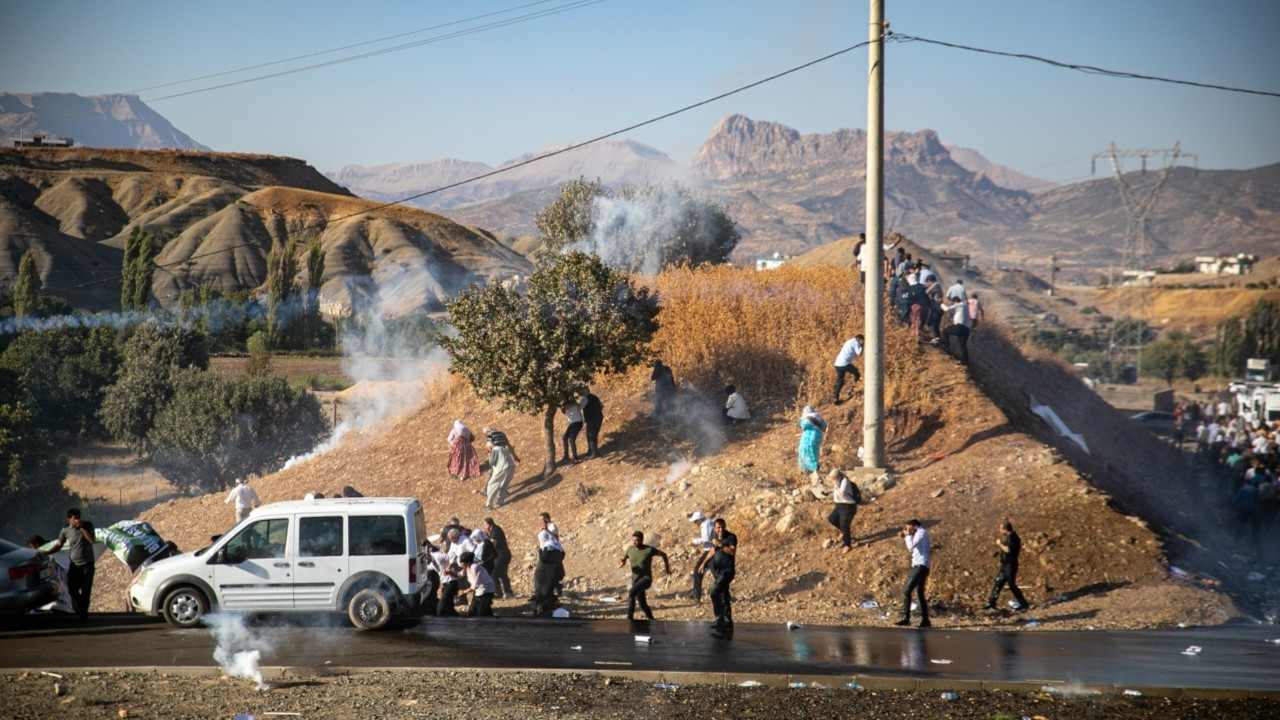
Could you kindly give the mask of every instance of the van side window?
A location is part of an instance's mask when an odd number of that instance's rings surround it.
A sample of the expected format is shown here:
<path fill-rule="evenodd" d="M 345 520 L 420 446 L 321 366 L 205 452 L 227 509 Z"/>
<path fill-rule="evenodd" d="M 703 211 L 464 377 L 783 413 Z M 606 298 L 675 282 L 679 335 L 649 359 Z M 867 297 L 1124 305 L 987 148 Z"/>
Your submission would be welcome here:
<path fill-rule="evenodd" d="M 227 557 L 232 563 L 252 559 L 284 558 L 288 537 L 288 518 L 276 518 L 255 521 L 247 526 L 227 543 L 225 547 Z"/>
<path fill-rule="evenodd" d="M 405 522 L 401 516 L 353 516 L 349 516 L 350 532 L 350 556 L 405 555 L 407 546 Z"/>
<path fill-rule="evenodd" d="M 299 556 L 304 557 L 329 557 L 342 555 L 344 544 L 342 516 L 331 517 L 301 517 L 299 523 Z"/>

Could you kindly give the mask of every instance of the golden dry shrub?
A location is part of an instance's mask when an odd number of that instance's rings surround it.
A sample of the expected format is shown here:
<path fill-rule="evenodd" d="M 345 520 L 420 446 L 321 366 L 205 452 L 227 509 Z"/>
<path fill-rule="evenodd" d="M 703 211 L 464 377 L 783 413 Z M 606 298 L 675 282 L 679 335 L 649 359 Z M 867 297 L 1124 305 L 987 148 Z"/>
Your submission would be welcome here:
<path fill-rule="evenodd" d="M 863 288 L 852 269 L 832 266 L 795 267 L 790 265 L 763 272 L 724 265 L 669 269 L 648 281 L 660 300 L 659 328 L 652 342 L 653 353 L 671 367 L 677 380 L 713 393 L 732 382 L 754 402 L 769 401 L 798 405 L 827 403 L 834 387 L 834 359 L 844 341 L 863 330 Z M 912 387 L 911 378 L 919 375 L 923 363 L 911 333 L 888 318 L 885 324 L 885 406 L 914 399 L 919 390 Z M 648 382 L 648 367 L 633 371 L 625 380 L 634 386 Z"/>

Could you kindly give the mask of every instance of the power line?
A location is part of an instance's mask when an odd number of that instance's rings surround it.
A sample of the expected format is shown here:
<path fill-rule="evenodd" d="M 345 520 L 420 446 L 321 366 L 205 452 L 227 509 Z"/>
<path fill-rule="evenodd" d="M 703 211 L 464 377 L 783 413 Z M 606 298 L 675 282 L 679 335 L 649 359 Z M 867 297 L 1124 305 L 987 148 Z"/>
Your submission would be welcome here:
<path fill-rule="evenodd" d="M 871 41 L 863 41 L 761 79 L 691 104 L 604 134 L 516 163 L 510 164 L 476 176 L 395 200 L 360 210 L 320 223 L 316 223 L 299 228 L 285 237 L 295 236 L 310 230 L 322 228 L 355 217 L 406 203 L 410 201 L 456 188 L 558 156 L 661 121 L 771 82 L 869 45 Z M 156 264 L 157 268 L 167 270 L 202 258 L 233 251 L 241 248 L 255 246 L 257 243 L 247 242 L 201 254 L 193 255 L 183 260 L 162 265 Z M 124 275 L 118 274 L 70 286 L 44 290 L 45 294 L 61 293 L 119 279 Z"/>
<path fill-rule="evenodd" d="M 892 33 L 888 39 L 900 42 L 919 42 L 972 52 L 1012 58 L 1030 60 L 1061 68 L 1093 74 L 1119 78 L 1145 80 L 1210 89 L 1280 98 L 1280 92 L 1274 92 L 1192 81 L 1107 69 L 1089 65 L 1059 61 L 1032 54 L 1001 51 L 982 48 L 904 34 Z"/>
<path fill-rule="evenodd" d="M 372 51 L 281 71 L 142 100 L 151 103 L 231 87 L 387 54 L 415 47 L 501 28 L 602 3 L 609 0 L 574 0 L 563 5 L 477 26 Z M 530 3 L 416 30 L 292 57 L 160 84 L 137 90 L 127 91 L 121 94 L 136 94 L 148 90 L 174 86 L 219 77 L 322 55 L 470 22 L 543 4 L 553 0 L 538 0 Z M 40 122 L 50 122 L 94 114 L 93 110 L 43 118 Z M 67 103 L 52 109 L 71 106 Z"/>

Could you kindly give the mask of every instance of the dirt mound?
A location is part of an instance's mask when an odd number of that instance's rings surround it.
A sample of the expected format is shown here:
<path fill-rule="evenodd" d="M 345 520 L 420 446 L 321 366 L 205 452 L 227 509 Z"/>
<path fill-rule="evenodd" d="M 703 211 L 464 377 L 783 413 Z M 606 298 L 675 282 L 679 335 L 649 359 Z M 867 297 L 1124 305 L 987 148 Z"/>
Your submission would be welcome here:
<path fill-rule="evenodd" d="M 990 325 L 975 337 L 969 371 L 892 323 L 886 333 L 886 445 L 895 485 L 860 509 L 854 526 L 861 545 L 842 555 L 825 517 L 831 505 L 815 498 L 796 463 L 798 406 L 816 404 L 831 426 L 824 444 L 823 466 L 854 466 L 862 435 L 861 401 L 832 406 L 830 361 L 841 339 L 863 325 L 856 277 L 847 269 L 816 267 L 756 273 L 729 268 L 665 273 L 652 282 L 664 305 L 654 347 L 682 382 L 680 420 L 657 428 L 651 421 L 646 368 L 602 381 L 595 389 L 606 409 L 601 459 L 562 467 L 549 479 L 541 478 L 541 419 L 506 413 L 478 400 L 457 380 L 433 386 L 423 407 L 379 428 L 345 437 L 338 448 L 254 483 L 266 503 L 352 486 L 367 495 L 411 495 L 424 500 L 432 527 L 454 514 L 471 525 L 491 513 L 511 538 L 518 592 L 530 591 L 537 512 L 549 511 L 561 527 L 568 555 L 567 606 L 574 615 L 619 616 L 627 582 L 615 563 L 634 528 L 671 554 L 676 575 L 659 579 L 651 595 L 659 618 L 697 618 L 710 612 L 686 598 L 693 559 L 691 511 L 725 517 L 741 539 L 735 613 L 744 621 L 877 622 L 898 606 L 907 557 L 897 532 L 905 518 L 920 517 L 932 533 L 935 550 L 930 592 L 938 624 L 959 628 L 1023 624 L 1025 616 L 979 616 L 995 570 L 995 526 L 1008 517 L 1022 533 L 1025 549 L 1021 582 L 1044 628 L 1164 626 L 1223 622 L 1237 613 L 1229 598 L 1196 582 L 1169 579 L 1165 542 L 1176 529 L 1210 539 L 1212 531 L 1187 518 L 1199 489 L 1185 460 L 1106 406 L 1058 364 L 1042 357 L 1026 358 Z M 482 509 L 481 480 L 459 481 L 447 477 L 445 436 L 453 419 L 503 428 L 522 456 L 509 504 L 492 513 Z M 217 495 L 166 502 L 142 515 L 166 536 L 192 549 L 229 526 L 233 514 Z M 751 402 L 752 421 L 723 431 L 718 424 L 719 388 L 734 381 Z M 1085 438 L 1089 452 L 1053 433 L 1028 407 L 1031 392 Z M 114 566 L 100 575 L 106 597 L 123 591 L 124 575 Z M 523 600 L 500 602 L 500 613 L 521 612 Z"/>

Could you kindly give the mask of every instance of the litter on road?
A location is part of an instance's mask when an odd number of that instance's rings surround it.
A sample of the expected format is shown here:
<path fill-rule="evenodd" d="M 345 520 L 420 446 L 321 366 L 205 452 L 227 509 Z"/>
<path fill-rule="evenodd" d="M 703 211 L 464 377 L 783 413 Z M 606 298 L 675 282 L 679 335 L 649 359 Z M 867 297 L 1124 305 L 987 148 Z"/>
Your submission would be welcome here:
<path fill-rule="evenodd" d="M 947 659 L 931 659 L 930 662 L 934 664 L 951 664 L 953 660 Z"/>
<path fill-rule="evenodd" d="M 791 621 L 787 621 L 786 626 L 789 631 L 793 631 L 802 628 L 803 626 L 802 624 Z"/>
<path fill-rule="evenodd" d="M 1202 651 L 1202 647 L 1193 645 L 1182 651 L 1182 654 L 1192 656 L 1199 655 Z"/>

